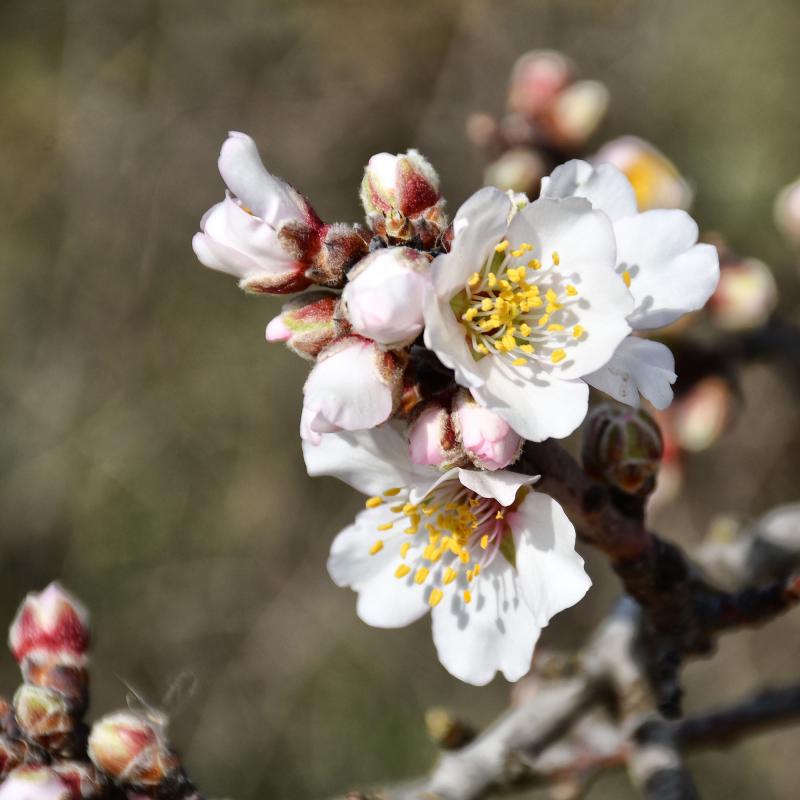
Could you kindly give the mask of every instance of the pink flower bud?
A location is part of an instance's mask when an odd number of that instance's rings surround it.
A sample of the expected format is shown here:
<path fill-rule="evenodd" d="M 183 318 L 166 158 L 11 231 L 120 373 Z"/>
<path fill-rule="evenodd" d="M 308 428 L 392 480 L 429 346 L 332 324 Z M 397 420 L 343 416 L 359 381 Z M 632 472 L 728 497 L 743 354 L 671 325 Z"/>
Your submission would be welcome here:
<path fill-rule="evenodd" d="M 0 787 L 0 800 L 73 800 L 73 796 L 68 787 L 53 770 L 43 765 L 25 765 L 12 771 Z"/>
<path fill-rule="evenodd" d="M 410 344 L 423 330 L 423 307 L 425 295 L 430 283 L 429 258 L 419 251 L 404 247 L 393 247 L 376 251 L 362 259 L 351 271 L 342 296 L 348 317 L 355 332 L 388 347 Z"/>
<path fill-rule="evenodd" d="M 454 465 L 453 461 L 463 461 L 463 451 L 460 450 L 449 412 L 445 407 L 438 403 L 433 402 L 423 407 L 410 425 L 408 431 L 409 451 L 412 462 L 421 465 L 428 465 L 443 469 L 447 469 Z"/>
<path fill-rule="evenodd" d="M 19 608 L 9 633 L 9 647 L 19 664 L 34 651 L 62 652 L 81 657 L 87 652 L 90 638 L 88 622 L 88 613 L 81 604 L 57 583 L 53 582 L 42 593 L 29 593 Z"/>
<path fill-rule="evenodd" d="M 177 773 L 179 766 L 177 756 L 170 750 L 163 732 L 163 726 L 132 712 L 121 711 L 103 717 L 93 725 L 88 742 L 88 755 L 94 765 L 117 782 L 137 787 L 156 787 Z"/>
<path fill-rule="evenodd" d="M 335 431 L 368 429 L 385 422 L 397 408 L 401 397 L 406 359 L 401 353 L 381 350 L 375 343 L 359 336 L 347 336 L 335 342 L 320 353 L 304 387 L 304 401 L 301 422 L 301 437 L 314 444 L 319 443 L 321 434 Z"/>
<path fill-rule="evenodd" d="M 485 185 L 495 186 L 501 189 L 534 195 L 537 191 L 542 178 L 547 174 L 547 167 L 538 152 L 527 147 L 519 147 L 508 150 L 486 168 L 484 175 L 484 181 Z"/>
<path fill-rule="evenodd" d="M 73 800 L 89 800 L 102 796 L 106 788 L 106 782 L 92 764 L 78 761 L 64 760 L 52 763 L 51 768 L 69 789 Z"/>
<path fill-rule="evenodd" d="M 535 117 L 551 106 L 557 97 L 573 79 L 574 68 L 571 62 L 560 52 L 549 50 L 534 50 L 520 56 L 513 68 L 510 80 L 508 99 L 508 110 L 530 117 Z"/>
<path fill-rule="evenodd" d="M 430 163 L 416 150 L 410 150 L 404 154 L 395 155 L 380 153 L 371 158 L 366 168 L 361 188 L 361 200 L 371 229 L 379 235 L 404 241 L 418 236 L 424 243 L 433 243 L 446 226 L 438 176 Z"/>
<path fill-rule="evenodd" d="M 661 208 L 675 208 L 688 209 L 692 200 L 692 191 L 675 166 L 666 156 L 649 143 L 637 137 L 625 136 L 609 142 L 602 147 L 591 160 L 596 164 L 608 163 L 615 166 L 626 175 L 634 189 L 640 211 Z"/>
<path fill-rule="evenodd" d="M 733 417 L 734 399 L 729 383 L 719 377 L 709 377 L 698 383 L 673 405 L 671 414 L 675 438 L 682 449 L 697 452 L 709 448 L 725 430 Z"/>
<path fill-rule="evenodd" d="M 518 459 L 523 443 L 522 438 L 512 430 L 508 424 L 495 413 L 477 404 L 465 391 L 458 394 L 454 403 L 454 414 L 456 425 L 464 451 L 474 465 L 483 469 L 492 470 L 503 469 Z"/>
<path fill-rule="evenodd" d="M 562 92 L 555 101 L 551 117 L 551 126 L 553 130 L 553 138 L 565 147 L 576 147 L 584 144 L 597 129 L 607 111 L 609 102 L 609 93 L 605 85 L 597 81 L 577 81 Z"/>
<path fill-rule="evenodd" d="M 348 331 L 348 324 L 338 316 L 338 296 L 332 293 L 319 291 L 303 294 L 283 307 L 281 314 L 269 322 L 266 331 L 266 339 L 271 342 L 285 342 L 289 348 L 302 357 L 313 361 L 323 348 Z"/>
<path fill-rule="evenodd" d="M 800 246 L 800 178 L 784 188 L 776 198 L 774 210 L 775 221 L 778 228 L 790 243 Z"/>
<path fill-rule="evenodd" d="M 67 699 L 59 692 L 48 688 L 22 684 L 14 695 L 14 705 L 17 722 L 22 733 L 30 740 L 49 750 L 58 751 L 68 742 L 75 727 L 75 721 Z"/>
<path fill-rule="evenodd" d="M 738 259 L 734 257 L 727 261 L 722 261 L 718 286 L 709 301 L 709 310 L 716 325 L 726 330 L 744 330 L 759 327 L 765 323 L 777 305 L 778 295 L 777 284 L 769 267 L 763 262 L 754 258 Z"/>

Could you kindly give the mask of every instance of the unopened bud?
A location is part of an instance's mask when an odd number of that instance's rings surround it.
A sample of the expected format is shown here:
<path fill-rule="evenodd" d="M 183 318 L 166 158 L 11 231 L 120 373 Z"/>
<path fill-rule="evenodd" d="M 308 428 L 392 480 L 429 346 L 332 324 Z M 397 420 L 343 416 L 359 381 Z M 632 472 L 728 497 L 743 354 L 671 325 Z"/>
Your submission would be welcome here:
<path fill-rule="evenodd" d="M 590 411 L 584 424 L 582 451 L 583 466 L 589 474 L 630 495 L 646 495 L 652 492 L 663 449 L 661 433 L 656 422 L 645 411 L 603 402 Z"/>
<path fill-rule="evenodd" d="M 431 164 L 417 150 L 410 150 L 404 154 L 394 155 L 387 153 L 380 153 L 372 157 L 367 165 L 361 187 L 361 200 L 371 229 L 379 235 L 402 241 L 418 238 L 427 246 L 435 241 L 447 224 L 443 209 L 439 178 Z"/>
<path fill-rule="evenodd" d="M 425 714 L 425 725 L 429 738 L 439 747 L 443 750 L 454 750 L 463 747 L 475 738 L 475 731 L 467 724 L 453 716 L 449 710 L 443 707 L 437 706 L 427 710 Z"/>
<path fill-rule="evenodd" d="M 355 332 L 388 347 L 399 347 L 411 343 L 422 331 L 424 325 L 423 314 L 424 299 L 430 283 L 429 259 L 424 253 L 407 247 L 391 247 L 377 251 L 365 257 L 351 270 L 342 297 L 348 318 Z"/>
<path fill-rule="evenodd" d="M 800 178 L 784 188 L 776 198 L 774 210 L 775 221 L 778 228 L 790 243 L 800 246 Z"/>
<path fill-rule="evenodd" d="M 572 62 L 561 53 L 551 50 L 534 50 L 520 56 L 513 68 L 510 80 L 508 96 L 508 110 L 531 117 L 535 117 L 551 106 L 560 92 L 564 90 L 573 79 L 574 69 Z"/>
<path fill-rule="evenodd" d="M 577 147 L 584 144 L 597 129 L 605 115 L 609 104 L 609 93 L 605 85 L 597 81 L 577 81 L 557 96 L 552 112 L 551 124 L 553 129 L 553 137 L 562 147 Z"/>
<path fill-rule="evenodd" d="M 266 329 L 266 339 L 271 342 L 285 342 L 289 348 L 302 357 L 313 361 L 322 349 L 347 332 L 348 326 L 345 321 L 338 316 L 338 296 L 332 293 L 319 291 L 304 294 L 284 305 L 280 315 L 271 320 Z"/>
<path fill-rule="evenodd" d="M 53 582 L 42 592 L 28 594 L 19 609 L 9 632 L 9 648 L 19 664 L 34 651 L 53 653 L 68 653 L 75 656 L 83 656 L 87 651 L 90 639 L 87 610 L 57 583 Z"/>
<path fill-rule="evenodd" d="M 535 194 L 543 177 L 547 174 L 547 167 L 538 152 L 526 147 L 516 147 L 507 151 L 487 167 L 484 174 L 484 184 L 513 192 Z"/>
<path fill-rule="evenodd" d="M 640 211 L 662 208 L 673 208 L 688 209 L 692 200 L 692 191 L 673 163 L 651 144 L 637 137 L 631 136 L 623 136 L 604 145 L 591 160 L 594 164 L 610 163 L 623 172 L 633 186 Z"/>
<path fill-rule="evenodd" d="M 53 654 L 34 650 L 23 662 L 22 671 L 25 682 L 30 685 L 54 690 L 66 699 L 73 714 L 77 717 L 82 715 L 88 703 L 89 674 L 87 670 L 85 656 L 73 656 L 67 653 Z"/>
<path fill-rule="evenodd" d="M 19 740 L 13 739 L 7 736 L 0 736 L 0 779 L 4 777 L 24 761 L 27 749 L 25 744 Z"/>
<path fill-rule="evenodd" d="M 59 692 L 48 688 L 22 684 L 14 696 L 14 705 L 17 722 L 22 733 L 28 739 L 50 751 L 60 751 L 68 743 L 75 728 L 76 722 L 67 699 Z"/>
<path fill-rule="evenodd" d="M 93 725 L 88 742 L 88 755 L 94 765 L 118 783 L 139 787 L 149 787 L 158 786 L 175 775 L 179 769 L 179 762 L 175 753 L 170 750 L 163 732 L 163 726 L 131 712 L 121 711 L 103 717 Z"/>
<path fill-rule="evenodd" d="M 43 765 L 26 765 L 14 769 L 0 786 L 0 800 L 74 800 L 69 788 L 53 770 Z"/>
<path fill-rule="evenodd" d="M 701 451 L 709 448 L 719 437 L 727 427 L 733 416 L 734 397 L 728 382 L 718 377 L 709 377 L 698 383 L 672 406 L 672 417 L 674 434 L 680 448 L 690 451 Z"/>
<path fill-rule="evenodd" d="M 69 789 L 73 800 L 91 800 L 104 794 L 106 787 L 105 780 L 91 763 L 68 760 L 63 760 L 52 763 L 51 768 Z"/>
<path fill-rule="evenodd" d="M 453 407 L 453 417 L 464 451 L 474 466 L 488 470 L 503 469 L 516 461 L 520 454 L 523 444 L 522 438 L 510 427 L 506 421 L 492 411 L 481 406 L 473 400 L 468 392 L 460 391 L 456 397 Z"/>
<path fill-rule="evenodd" d="M 771 270 L 764 262 L 754 258 L 734 259 L 721 263 L 720 278 L 717 288 L 709 301 L 709 310 L 716 325 L 725 330 L 745 330 L 759 327 L 766 322 L 777 305 L 778 295 L 777 285 Z"/>
<path fill-rule="evenodd" d="M 433 466 L 445 470 L 467 463 L 464 452 L 460 445 L 449 409 L 437 402 L 431 402 L 421 407 L 408 429 L 409 451 L 412 462 L 416 464 Z"/>
<path fill-rule="evenodd" d="M 336 223 L 325 227 L 318 251 L 306 273 L 307 277 L 315 284 L 329 288 L 338 289 L 343 288 L 348 270 L 368 252 L 371 234 L 361 226 L 342 223 Z"/>

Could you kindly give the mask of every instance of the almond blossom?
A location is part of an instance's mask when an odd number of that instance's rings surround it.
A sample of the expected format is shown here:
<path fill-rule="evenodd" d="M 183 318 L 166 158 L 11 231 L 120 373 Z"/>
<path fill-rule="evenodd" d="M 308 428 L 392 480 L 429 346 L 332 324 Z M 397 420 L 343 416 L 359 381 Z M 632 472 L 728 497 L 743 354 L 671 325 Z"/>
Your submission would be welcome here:
<path fill-rule="evenodd" d="M 616 271 L 632 294 L 635 305 L 626 318 L 633 331 L 646 331 L 670 325 L 686 313 L 702 308 L 714 292 L 719 279 L 719 260 L 716 248 L 709 244 L 698 244 L 698 226 L 687 212 L 677 209 L 661 209 L 638 212 L 635 192 L 628 179 L 611 164 L 594 167 L 583 161 L 573 160 L 557 168 L 542 184 L 542 198 L 585 198 L 611 220 L 617 248 Z M 671 385 L 676 380 L 673 355 L 663 343 L 630 336 L 623 340 L 606 364 L 583 378 L 590 384 L 622 402 L 637 406 L 640 394 L 661 410 L 669 405 L 673 396 Z"/>
<path fill-rule="evenodd" d="M 631 330 L 626 318 L 633 310 L 633 298 L 615 270 L 618 256 L 614 231 L 609 217 L 582 198 L 540 199 L 518 210 L 509 195 L 489 186 L 475 193 L 459 210 L 453 222 L 453 238 L 449 253 L 438 256 L 432 264 L 433 287 L 425 306 L 425 343 L 445 365 L 453 369 L 457 383 L 470 389 L 476 400 L 502 417 L 520 436 L 534 441 L 570 435 L 585 417 L 588 403 L 588 386 L 581 378 L 603 367 Z"/>
<path fill-rule="evenodd" d="M 351 588 L 358 593 L 357 616 L 374 627 L 393 628 L 406 626 L 431 611 L 433 639 L 441 663 L 455 677 L 478 686 L 487 684 L 499 670 L 509 681 L 516 681 L 529 670 L 534 647 L 541 631 L 555 614 L 579 601 L 591 584 L 575 548 L 575 530 L 558 504 L 548 496 L 534 491 L 531 485 L 537 478 L 506 471 L 486 472 L 456 468 L 444 474 L 433 468 L 411 463 L 403 437 L 388 425 L 376 430 L 325 435 L 317 446 L 303 445 L 309 475 L 334 475 L 368 496 L 365 510 L 334 539 L 327 568 L 336 585 Z"/>

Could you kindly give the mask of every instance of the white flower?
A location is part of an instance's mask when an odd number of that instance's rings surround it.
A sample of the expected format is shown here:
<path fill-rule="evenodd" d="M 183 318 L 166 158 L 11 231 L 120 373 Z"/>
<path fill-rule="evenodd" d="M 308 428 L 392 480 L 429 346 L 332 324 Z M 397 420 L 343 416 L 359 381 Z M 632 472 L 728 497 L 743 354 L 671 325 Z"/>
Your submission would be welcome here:
<path fill-rule="evenodd" d="M 218 163 L 220 173 L 230 191 L 224 200 L 208 210 L 201 220 L 201 232 L 196 234 L 191 242 L 196 255 L 205 266 L 233 275 L 240 279 L 240 286 L 248 291 L 283 293 L 301 290 L 309 285 L 305 272 L 310 257 L 319 246 L 319 236 L 324 226 L 306 200 L 292 187 L 269 173 L 264 167 L 253 139 L 244 133 L 231 132 L 221 149 Z"/>
<path fill-rule="evenodd" d="M 702 308 L 716 288 L 719 278 L 719 261 L 716 248 L 708 244 L 698 244 L 698 226 L 685 211 L 660 209 L 638 213 L 635 194 L 630 183 L 620 171 L 611 165 L 592 166 L 576 159 L 558 167 L 542 184 L 542 198 L 587 198 L 594 208 L 605 212 L 612 221 L 617 248 L 616 270 L 630 290 L 634 300 L 634 307 L 626 319 L 634 331 L 660 328 L 674 322 L 686 313 Z M 674 358 L 665 344 L 629 336 L 622 342 L 611 360 L 585 379 L 589 384 L 630 405 L 638 406 L 640 393 L 657 408 L 664 409 L 672 400 L 671 384 L 675 381 Z"/>
<path fill-rule="evenodd" d="M 69 787 L 54 771 L 43 765 L 25 765 L 15 769 L 10 772 L 0 786 L 0 800 L 69 800 L 73 795 Z"/>
<path fill-rule="evenodd" d="M 342 296 L 348 317 L 355 332 L 388 347 L 405 345 L 411 342 L 421 333 L 423 326 L 423 303 L 426 290 L 430 283 L 429 259 L 419 251 L 404 247 L 393 247 L 377 251 L 365 257 L 352 268 Z"/>
<path fill-rule="evenodd" d="M 369 432 L 325 435 L 317 448 L 304 443 L 304 454 L 310 475 L 334 475 L 369 496 L 365 509 L 334 541 L 327 566 L 335 583 L 358 592 L 357 614 L 366 624 L 389 629 L 409 625 L 431 609 L 434 642 L 441 663 L 457 678 L 476 685 L 487 684 L 498 670 L 513 682 L 529 671 L 533 650 L 541 630 L 555 614 L 579 601 L 591 584 L 575 548 L 575 530 L 558 504 L 547 496 L 533 491 L 530 485 L 536 478 L 505 471 L 489 472 L 455 469 L 443 475 L 434 468 L 411 464 L 403 438 L 388 425 Z"/>
<path fill-rule="evenodd" d="M 444 364 L 454 369 L 457 382 L 470 389 L 476 400 L 505 419 L 518 434 L 532 441 L 568 436 L 582 421 L 587 411 L 588 387 L 581 379 L 604 365 L 631 330 L 626 320 L 633 308 L 633 297 L 615 271 L 617 258 L 614 232 L 607 216 L 583 199 L 540 199 L 516 211 L 506 193 L 486 187 L 472 196 L 456 214 L 451 251 L 436 258 L 432 265 L 434 291 L 427 296 L 425 310 L 425 342 Z"/>
<path fill-rule="evenodd" d="M 392 353 L 382 351 L 372 342 L 357 336 L 348 336 L 340 339 L 320 353 L 304 387 L 304 401 L 301 419 L 301 437 L 315 444 L 319 443 L 321 434 L 335 431 L 371 428 L 386 421 L 397 407 L 402 383 L 402 361 Z"/>

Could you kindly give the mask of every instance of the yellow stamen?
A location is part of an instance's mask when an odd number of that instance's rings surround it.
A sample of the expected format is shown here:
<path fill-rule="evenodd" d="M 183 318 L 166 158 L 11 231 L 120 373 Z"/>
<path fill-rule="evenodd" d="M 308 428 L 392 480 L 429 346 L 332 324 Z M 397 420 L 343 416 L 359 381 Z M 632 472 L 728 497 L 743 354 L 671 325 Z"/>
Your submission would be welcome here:
<path fill-rule="evenodd" d="M 500 253 L 505 252 L 508 248 L 510 244 L 508 240 L 504 240 L 495 246 L 495 250 Z"/>
<path fill-rule="evenodd" d="M 565 349 L 556 349 L 551 355 L 551 361 L 553 364 L 557 364 L 564 360 L 567 355 Z"/>
<path fill-rule="evenodd" d="M 411 568 L 406 564 L 400 564 L 396 569 L 394 574 L 396 578 L 402 578 L 406 576 L 411 572 Z"/>
<path fill-rule="evenodd" d="M 578 293 L 578 291 L 576 287 L 571 284 L 566 287 L 566 293 L 570 296 L 575 297 Z"/>
<path fill-rule="evenodd" d="M 528 262 L 528 267 L 529 267 L 534 270 L 539 270 L 541 267 L 541 262 L 537 259 L 532 259 L 532 260 Z"/>
<path fill-rule="evenodd" d="M 515 366 L 522 366 L 526 364 L 527 363 L 527 359 L 523 357 L 520 357 L 512 361 L 512 365 Z"/>
<path fill-rule="evenodd" d="M 375 508 L 381 506 L 384 502 L 381 497 L 375 496 L 367 499 L 365 503 L 366 508 L 370 509 Z"/>
<path fill-rule="evenodd" d="M 489 537 L 488 534 L 484 534 L 480 540 L 480 544 L 481 548 L 485 550 L 488 546 L 489 541 Z"/>
<path fill-rule="evenodd" d="M 558 266 L 560 263 L 560 257 L 558 253 L 554 251 L 552 254 L 553 265 Z"/>
<path fill-rule="evenodd" d="M 630 287 L 631 283 L 631 276 L 630 271 L 626 270 L 622 272 L 622 277 L 626 287 Z"/>
<path fill-rule="evenodd" d="M 474 272 L 470 277 L 467 282 L 469 287 L 474 287 L 480 282 L 481 278 L 480 274 L 478 272 Z"/>
<path fill-rule="evenodd" d="M 437 587 L 431 590 L 428 600 L 430 606 L 433 607 L 437 605 L 441 600 L 443 596 L 443 590 Z"/>
<path fill-rule="evenodd" d="M 414 579 L 417 584 L 421 585 L 425 581 L 429 574 L 429 569 L 425 567 L 420 567 L 417 571 Z"/>
<path fill-rule="evenodd" d="M 452 568 L 448 568 L 445 572 L 443 577 L 443 581 L 446 585 L 451 583 L 456 578 L 458 573 Z"/>
<path fill-rule="evenodd" d="M 393 526 L 394 522 L 387 522 L 389 523 L 384 523 L 377 526 L 377 530 L 382 532 L 390 530 Z"/>
<path fill-rule="evenodd" d="M 547 330 L 550 331 L 563 331 L 564 329 L 564 325 L 558 324 L 553 323 L 553 324 L 548 325 Z"/>
<path fill-rule="evenodd" d="M 464 602 L 468 604 L 471 602 L 472 596 L 470 591 L 469 590 L 465 590 L 463 594 Z"/>
<path fill-rule="evenodd" d="M 579 324 L 573 327 L 572 331 L 572 335 L 576 338 L 580 338 L 586 330 Z"/>
<path fill-rule="evenodd" d="M 410 548 L 411 543 L 407 541 L 401 545 L 400 550 L 400 554 L 402 558 L 405 558 Z"/>
<path fill-rule="evenodd" d="M 369 552 L 370 555 L 375 555 L 380 552 L 384 548 L 384 544 L 382 540 L 376 540 L 374 544 L 370 547 Z"/>

